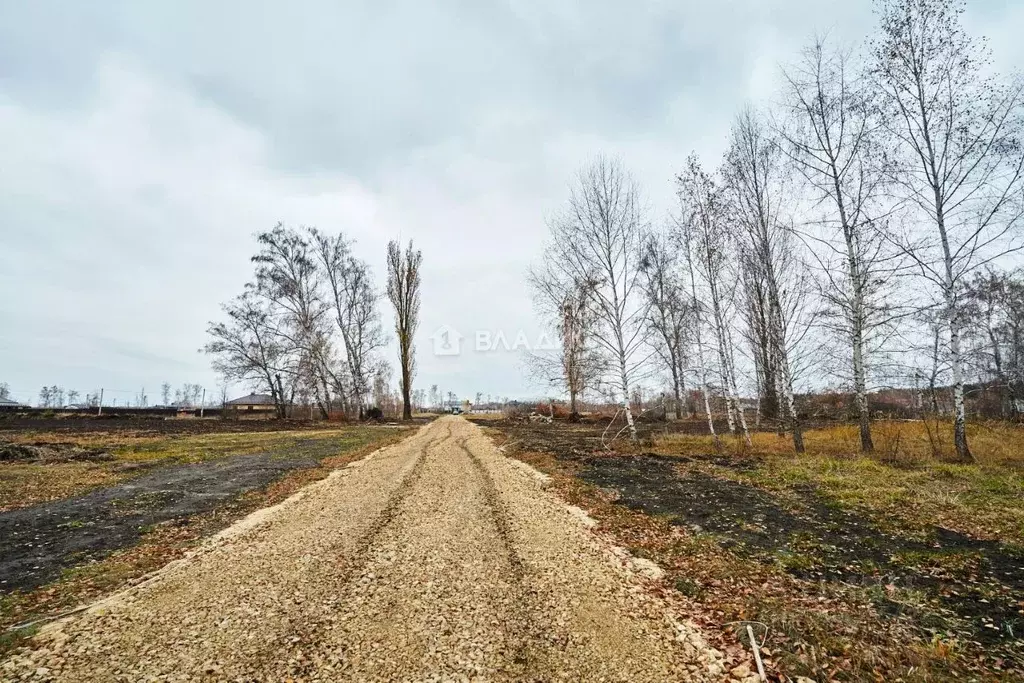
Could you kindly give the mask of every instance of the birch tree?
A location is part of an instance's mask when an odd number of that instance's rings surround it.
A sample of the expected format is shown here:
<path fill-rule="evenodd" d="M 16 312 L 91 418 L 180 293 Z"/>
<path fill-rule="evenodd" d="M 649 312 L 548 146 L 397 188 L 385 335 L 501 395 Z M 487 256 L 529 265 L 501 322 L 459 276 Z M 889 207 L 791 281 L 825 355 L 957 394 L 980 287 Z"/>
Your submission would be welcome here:
<path fill-rule="evenodd" d="M 551 238 L 545 253 L 545 262 L 571 282 L 593 282 L 592 294 L 597 321 L 593 334 L 595 344 L 607 361 L 609 386 L 624 412 L 631 439 L 637 440 L 637 431 L 630 402 L 631 390 L 636 379 L 645 371 L 648 358 L 645 349 L 648 304 L 643 295 L 641 256 L 647 225 L 638 185 L 618 161 L 600 158 L 579 171 L 571 190 L 567 206 L 550 224 Z"/>
<path fill-rule="evenodd" d="M 974 345 L 974 362 L 984 384 L 994 385 L 999 397 L 999 417 L 1018 418 L 1020 411 L 1019 406 L 1022 396 L 1022 373 L 1021 362 L 1024 357 L 1024 283 L 1019 272 L 1001 272 L 991 268 L 976 273 L 967 284 L 963 295 L 965 335 Z"/>
<path fill-rule="evenodd" d="M 696 273 L 702 280 L 716 341 L 719 369 L 726 400 L 729 431 L 736 434 L 737 424 L 748 446 L 751 444 L 744 411 L 739 399 L 731 337 L 728 319 L 732 286 L 727 282 L 730 257 L 725 202 L 722 190 L 704 170 L 696 156 L 691 155 L 682 174 L 677 179 L 677 188 L 682 210 L 682 228 L 687 233 L 686 240 L 689 245 Z"/>
<path fill-rule="evenodd" d="M 362 420 L 370 390 L 370 376 L 376 352 L 384 346 L 384 339 L 377 306 L 379 297 L 374 288 L 369 264 L 353 255 L 349 242 L 340 234 L 331 237 L 314 229 L 310 231 L 313 248 L 322 270 L 337 327 L 341 334 L 351 390 L 351 403 Z"/>
<path fill-rule="evenodd" d="M 663 366 L 668 369 L 671 380 L 675 408 L 676 412 L 689 412 L 685 401 L 686 389 L 686 380 L 692 319 L 692 306 L 686 294 L 686 288 L 682 275 L 678 248 L 666 235 L 651 235 L 645 245 L 641 268 L 644 278 L 644 291 L 649 305 L 648 322 L 655 351 Z"/>
<path fill-rule="evenodd" d="M 694 352 L 697 364 L 696 372 L 709 431 L 714 440 L 716 447 L 720 447 L 721 444 L 714 425 L 709 392 L 708 369 L 705 360 L 705 355 L 703 339 L 704 319 L 704 307 L 698 295 L 695 258 L 694 256 L 695 248 L 692 242 L 694 237 L 692 231 L 684 229 L 680 223 L 680 240 L 682 256 L 685 264 L 690 290 L 690 298 L 693 308 L 693 322 L 692 333 L 694 337 Z"/>
<path fill-rule="evenodd" d="M 953 387 L 953 435 L 958 461 L 973 462 L 968 442 L 964 398 L 964 366 L 960 309 L 965 281 L 976 270 L 1022 248 L 1019 232 L 1022 215 L 1024 152 L 1022 133 L 1024 126 L 1024 80 L 1003 81 L 991 73 L 988 51 L 963 30 L 960 20 L 965 4 L 954 0 L 885 0 L 879 4 L 880 36 L 873 44 L 874 60 L 872 73 L 883 123 L 897 164 L 894 175 L 897 195 L 912 217 L 908 230 L 892 239 L 916 265 L 921 277 L 934 287 L 943 306 Z"/>
<path fill-rule="evenodd" d="M 846 339 L 849 357 L 849 375 L 852 379 L 859 420 L 861 451 L 873 451 L 868 401 L 870 350 L 899 314 L 887 300 L 894 294 L 883 285 L 898 273 L 900 263 L 877 227 L 884 210 L 880 199 L 884 179 L 878 151 L 872 143 L 873 122 L 863 83 L 852 70 L 850 52 L 829 49 L 820 38 L 805 49 L 799 62 L 784 71 L 784 108 L 788 115 L 780 132 L 786 143 L 783 148 L 810 189 L 814 199 L 812 226 L 820 229 L 807 235 L 821 274 L 821 296 L 828 310 L 824 327 Z"/>
<path fill-rule="evenodd" d="M 791 346 L 800 332 L 791 324 L 800 307 L 795 299 L 799 290 L 792 278 L 797 278 L 792 229 L 786 222 L 783 204 L 787 189 L 779 144 L 769 133 L 764 123 L 753 110 L 748 108 L 738 116 L 733 127 L 724 170 L 733 218 L 742 230 L 742 247 L 751 271 L 747 276 L 764 286 L 767 309 L 768 341 L 779 371 L 779 383 L 796 452 L 804 452 L 802 429 L 795 402 Z"/>

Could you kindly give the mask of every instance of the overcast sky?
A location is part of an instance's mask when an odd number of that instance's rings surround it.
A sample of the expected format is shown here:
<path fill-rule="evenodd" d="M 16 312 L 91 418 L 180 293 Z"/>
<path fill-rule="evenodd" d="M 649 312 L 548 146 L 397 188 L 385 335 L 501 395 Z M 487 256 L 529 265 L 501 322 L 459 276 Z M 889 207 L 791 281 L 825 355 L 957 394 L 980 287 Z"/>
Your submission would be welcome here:
<path fill-rule="evenodd" d="M 573 170 L 600 152 L 618 156 L 641 181 L 656 221 L 672 208 L 671 178 L 692 149 L 716 165 L 732 118 L 744 103 L 770 100 L 780 64 L 790 60 L 815 31 L 852 44 L 865 38 L 875 23 L 867 0 L 572 2 L 548 0 L 209 2 L 0 0 L 0 376 L 20 400 L 35 401 L 43 383 L 90 391 L 101 387 L 121 404 L 144 386 L 155 403 L 160 382 L 199 382 L 213 391 L 219 382 L 202 353 L 206 325 L 251 275 L 252 234 L 281 222 L 346 232 L 382 282 L 386 241 L 413 239 L 425 256 L 416 386 L 517 397 L 541 393 L 524 379 L 518 353 L 474 351 L 475 331 L 505 332 L 511 345 L 520 329 L 533 342 L 539 332 L 522 274 L 541 251 L 547 218 L 563 203 Z M 1016 0 L 970 2 L 968 27 L 990 39 L 998 68 L 1005 71 L 1024 65 L 1024 4 Z M 459 356 L 433 356 L 431 335 L 444 324 L 466 336 Z"/>

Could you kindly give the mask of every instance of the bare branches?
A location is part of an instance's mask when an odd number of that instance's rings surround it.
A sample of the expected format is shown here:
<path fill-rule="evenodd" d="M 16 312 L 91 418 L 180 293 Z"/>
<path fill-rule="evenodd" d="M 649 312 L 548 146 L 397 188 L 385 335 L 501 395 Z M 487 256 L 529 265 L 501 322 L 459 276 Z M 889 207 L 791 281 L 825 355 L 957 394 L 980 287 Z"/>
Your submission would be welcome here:
<path fill-rule="evenodd" d="M 792 356 L 795 344 L 805 332 L 803 297 L 806 276 L 795 253 L 793 231 L 782 210 L 789 184 L 781 160 L 781 146 L 769 134 L 763 122 L 750 108 L 738 116 L 734 125 L 724 171 L 734 218 L 742 230 L 740 250 L 746 269 L 745 281 L 763 287 L 767 332 L 768 361 L 777 368 L 780 393 L 784 396 L 795 449 L 798 453 L 804 450 L 801 426 L 795 403 Z"/>
<path fill-rule="evenodd" d="M 651 342 L 662 365 L 669 370 L 674 401 L 674 410 L 678 412 L 690 412 L 685 402 L 686 386 L 686 377 L 691 339 L 690 329 L 694 323 L 692 302 L 686 293 L 686 285 L 682 276 L 679 247 L 666 235 L 653 234 L 648 236 L 641 261 L 641 269 L 644 279 L 644 292 L 649 306 L 648 314 Z"/>
<path fill-rule="evenodd" d="M 534 377 L 545 384 L 564 388 L 569 395 L 571 419 L 579 418 L 578 401 L 588 389 L 596 385 L 604 371 L 604 363 L 594 348 L 592 336 L 597 324 L 597 317 L 592 298 L 596 283 L 592 281 L 580 282 L 567 278 L 548 262 L 539 268 L 531 270 L 527 278 L 533 291 L 535 306 L 544 320 L 555 329 L 559 342 L 559 351 L 552 355 L 541 349 L 535 350 L 529 357 L 530 370 Z"/>
<path fill-rule="evenodd" d="M 954 384 L 954 441 L 960 460 L 973 460 L 967 443 L 960 319 L 960 297 L 966 278 L 982 266 L 1024 247 L 1020 234 L 1024 208 L 1024 83 L 1019 79 L 1004 83 L 988 73 L 986 51 L 961 29 L 962 3 L 949 0 L 890 0 L 880 5 L 881 35 L 873 44 L 874 60 L 872 74 L 882 121 L 892 149 L 894 188 L 908 212 L 907 231 L 892 235 L 892 241 L 916 266 L 922 278 L 933 285 L 943 303 L 949 338 L 949 358 Z"/>
<path fill-rule="evenodd" d="M 369 379 L 375 351 L 384 345 L 369 265 L 352 255 L 350 245 L 343 235 L 329 236 L 313 228 L 292 229 L 278 223 L 272 230 L 256 235 L 260 250 L 253 257 L 255 281 L 246 285 L 244 293 L 223 307 L 228 321 L 210 323 L 208 330 L 211 340 L 203 349 L 214 357 L 213 366 L 227 379 L 251 383 L 255 389 L 271 392 L 281 418 L 295 397 L 315 404 L 324 419 L 334 407 L 355 408 L 361 416 L 369 389 Z M 343 342 L 335 344 L 331 312 Z M 344 359 L 337 358 L 339 347 Z"/>
<path fill-rule="evenodd" d="M 900 261 L 886 242 L 879 226 L 885 214 L 881 200 L 885 176 L 884 161 L 874 141 L 874 121 L 865 85 L 851 67 L 850 53 L 829 49 L 820 38 L 803 52 L 802 60 L 784 72 L 786 86 L 784 110 L 788 116 L 779 130 L 784 141 L 783 150 L 810 189 L 822 219 L 810 228 L 818 228 L 809 251 L 819 267 L 821 285 L 819 295 L 825 310 L 820 322 L 845 338 L 850 360 L 848 364 L 859 413 L 861 448 L 866 452 L 873 450 L 868 402 L 871 339 L 884 335 L 884 330 L 893 319 L 892 290 L 885 288 L 900 268 Z"/>
<path fill-rule="evenodd" d="M 595 346 L 608 361 L 612 385 L 621 401 L 632 438 L 637 436 L 629 403 L 631 383 L 645 370 L 649 355 L 645 346 L 648 303 L 643 295 L 640 260 L 647 224 L 638 186 L 618 162 L 600 158 L 578 173 L 567 207 L 550 225 L 551 239 L 545 253 L 545 262 L 565 281 L 575 283 L 592 283 L 590 298 L 597 322 L 591 333 Z"/>
<path fill-rule="evenodd" d="M 374 354 L 385 345 L 377 307 L 378 296 L 374 289 L 369 265 L 352 254 L 350 245 L 341 234 L 331 237 L 311 228 L 310 233 L 313 248 L 323 273 L 336 322 L 344 343 L 346 364 L 351 382 L 351 401 L 359 416 L 363 417 L 370 388 L 369 376 L 374 362 Z"/>
<path fill-rule="evenodd" d="M 279 417 L 285 417 L 285 400 L 279 390 L 279 383 L 275 381 L 289 364 L 289 348 L 282 343 L 284 337 L 279 332 L 270 302 L 257 296 L 250 287 L 241 295 L 231 302 L 221 307 L 229 320 L 208 324 L 207 333 L 212 339 L 204 346 L 203 351 L 214 356 L 213 367 L 226 379 L 250 383 L 269 391 L 273 398 Z M 169 403 L 170 385 L 166 383 L 163 388 L 164 404 Z"/>

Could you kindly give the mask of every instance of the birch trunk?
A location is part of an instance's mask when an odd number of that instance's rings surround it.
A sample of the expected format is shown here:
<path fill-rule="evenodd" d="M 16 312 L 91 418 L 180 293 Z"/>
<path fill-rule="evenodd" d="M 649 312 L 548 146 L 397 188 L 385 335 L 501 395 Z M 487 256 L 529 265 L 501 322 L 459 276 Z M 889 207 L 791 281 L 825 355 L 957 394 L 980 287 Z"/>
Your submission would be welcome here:
<path fill-rule="evenodd" d="M 620 352 L 618 356 L 618 362 L 620 374 L 621 387 L 623 394 L 623 408 L 631 438 L 632 441 L 637 441 L 637 432 L 630 404 L 629 387 L 626 356 L 624 352 Z M 620 342 L 620 349 L 626 348 Z"/>
<path fill-rule="evenodd" d="M 712 306 L 719 349 L 719 356 L 722 370 L 723 386 L 726 395 L 727 409 L 730 433 L 736 434 L 735 421 L 740 423 L 742 434 L 747 445 L 752 446 L 745 418 L 738 397 L 738 392 L 730 350 L 730 341 L 718 298 L 717 287 L 713 282 L 711 286 L 712 298 Z"/>
<path fill-rule="evenodd" d="M 698 302 L 695 275 L 689 245 L 686 245 L 686 255 L 691 283 L 691 291 L 695 313 L 695 320 L 694 331 L 696 342 L 698 369 L 705 412 L 710 433 L 715 441 L 716 447 L 720 447 L 720 441 L 714 426 L 708 389 L 706 365 L 704 359 L 701 328 L 702 321 L 701 308 Z"/>

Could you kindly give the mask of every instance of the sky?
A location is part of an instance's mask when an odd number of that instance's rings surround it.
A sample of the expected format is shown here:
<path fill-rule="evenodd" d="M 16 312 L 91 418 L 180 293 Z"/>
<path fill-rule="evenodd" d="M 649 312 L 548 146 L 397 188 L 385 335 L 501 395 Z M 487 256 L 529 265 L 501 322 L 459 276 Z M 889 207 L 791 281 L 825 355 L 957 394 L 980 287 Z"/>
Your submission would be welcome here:
<path fill-rule="evenodd" d="M 547 219 L 563 206 L 574 170 L 600 154 L 618 157 L 642 185 L 653 222 L 663 221 L 673 208 L 672 178 L 692 150 L 714 167 L 724 151 L 730 122 L 743 105 L 771 103 L 782 66 L 817 32 L 852 46 L 870 34 L 875 20 L 867 0 L 607 1 L 335 0 L 179 2 L 0 0 L 0 376 L 18 400 L 35 402 L 44 383 L 87 391 L 104 388 L 107 400 L 130 401 L 143 388 L 155 404 L 161 382 L 203 384 L 213 394 L 221 382 L 202 353 L 207 324 L 252 276 L 253 235 L 280 222 L 347 234 L 383 286 L 385 246 L 391 239 L 412 240 L 423 253 L 422 307 L 415 386 L 472 395 L 523 397 L 545 393 L 525 377 L 522 347 L 537 343 L 540 331 L 523 275 L 543 250 Z M 976 0 L 965 18 L 970 32 L 988 37 L 998 70 L 1024 67 L 1024 2 Z M 439 329 L 461 339 L 460 354 L 434 354 Z M 390 330 L 392 313 L 382 301 L 383 324 Z M 479 350 L 478 338 L 490 338 L 493 350 Z"/>

